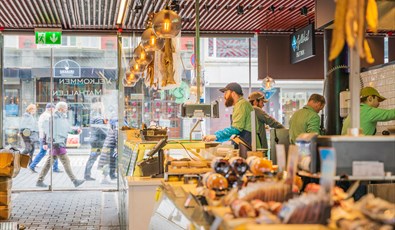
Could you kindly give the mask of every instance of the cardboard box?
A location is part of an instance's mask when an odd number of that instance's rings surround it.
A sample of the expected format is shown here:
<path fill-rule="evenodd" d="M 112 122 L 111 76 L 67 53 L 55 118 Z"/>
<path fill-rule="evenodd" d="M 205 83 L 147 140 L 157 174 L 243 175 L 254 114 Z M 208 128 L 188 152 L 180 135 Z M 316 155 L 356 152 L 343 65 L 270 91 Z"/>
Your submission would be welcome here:
<path fill-rule="evenodd" d="M 7 206 L 11 204 L 11 191 L 6 191 L 8 192 L 0 192 L 0 205 L 4 205 Z"/>
<path fill-rule="evenodd" d="M 11 177 L 12 177 L 14 169 L 13 163 L 14 157 L 13 153 L 0 153 L 0 176 Z"/>
<path fill-rule="evenodd" d="M 10 218 L 12 209 L 12 205 L 6 205 L 4 206 L 0 206 L 0 220 L 8 220 Z"/>
<path fill-rule="evenodd" d="M 128 141 L 141 141 L 141 137 L 140 130 L 138 129 L 133 129 L 129 130 L 123 130 L 122 132 L 125 134 L 127 142 Z"/>
<path fill-rule="evenodd" d="M 8 177 L 0 177 L 0 192 L 4 192 L 10 190 L 11 190 L 12 186 L 12 179 Z"/>

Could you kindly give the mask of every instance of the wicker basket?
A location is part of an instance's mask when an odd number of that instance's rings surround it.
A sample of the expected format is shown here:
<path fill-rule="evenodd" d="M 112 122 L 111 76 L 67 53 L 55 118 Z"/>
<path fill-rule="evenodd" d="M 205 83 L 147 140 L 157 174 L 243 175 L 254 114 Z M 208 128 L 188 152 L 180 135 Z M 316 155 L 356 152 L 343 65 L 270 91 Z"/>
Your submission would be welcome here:
<path fill-rule="evenodd" d="M 141 135 L 143 140 L 150 141 L 159 141 L 162 139 L 167 138 L 167 129 L 143 129 L 145 130 L 141 130 Z"/>

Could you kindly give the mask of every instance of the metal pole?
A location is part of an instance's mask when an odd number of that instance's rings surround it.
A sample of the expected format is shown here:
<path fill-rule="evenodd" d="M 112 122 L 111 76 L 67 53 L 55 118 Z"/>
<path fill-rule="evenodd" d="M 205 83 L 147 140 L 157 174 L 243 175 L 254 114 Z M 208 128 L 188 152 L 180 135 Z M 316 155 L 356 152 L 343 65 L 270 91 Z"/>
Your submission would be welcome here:
<path fill-rule="evenodd" d="M 123 125 L 124 121 L 124 103 L 125 105 L 124 98 L 124 87 L 122 83 L 122 80 L 124 75 L 122 63 L 122 36 L 120 32 L 118 32 L 117 35 L 117 53 L 118 75 L 118 82 L 117 86 L 118 90 L 118 127 L 117 131 L 118 133 L 117 152 L 119 153 L 123 153 L 123 141 L 123 136 L 121 133 L 120 129 Z M 120 174 L 119 166 L 119 162 L 121 162 L 119 159 L 122 154 L 118 154 L 118 167 L 117 165 L 118 172 L 118 178 L 117 189 L 119 192 L 120 188 L 120 184 L 119 182 L 124 175 Z M 124 173 L 123 170 L 122 173 Z"/>
<path fill-rule="evenodd" d="M 348 134 L 354 136 L 358 136 L 360 133 L 360 86 L 360 58 L 356 49 L 357 48 L 352 48 L 354 49 L 350 49 L 350 75 L 349 79 L 351 108 L 350 113 L 351 123 L 351 127 L 348 131 Z"/>
<path fill-rule="evenodd" d="M 200 103 L 200 97 L 201 87 L 200 89 L 201 81 L 201 74 L 200 55 L 200 29 L 199 18 L 200 14 L 199 9 L 199 0 L 195 0 L 195 28 L 196 26 L 195 33 L 195 57 L 196 67 L 195 72 L 197 88 L 197 99 L 196 103 Z"/>
<path fill-rule="evenodd" d="M 252 90 L 251 87 L 251 60 L 252 56 L 251 51 L 251 38 L 249 38 L 249 95 L 250 95 Z"/>
<path fill-rule="evenodd" d="M 49 150 L 50 162 L 50 181 L 49 190 L 52 191 L 53 191 L 53 171 L 52 169 L 54 160 L 52 155 L 51 152 L 53 149 L 53 111 L 51 112 L 50 121 L 50 145 L 51 145 Z M 50 59 L 51 57 L 50 66 L 50 103 L 53 103 L 53 99 L 54 83 L 54 77 L 53 60 L 54 56 L 53 53 L 53 48 L 51 47 L 51 52 Z"/>
<path fill-rule="evenodd" d="M 4 101 L 3 99 L 4 97 L 3 92 L 4 94 L 4 90 L 3 83 L 4 85 L 3 78 L 3 45 L 4 47 L 3 40 L 3 35 L 0 31 L 0 96 L 1 100 L 0 105 L 0 130 L 4 131 L 3 126 L 3 112 Z M 2 132 L 2 134 L 0 138 L 0 149 L 3 148 L 3 144 L 4 132 Z"/>

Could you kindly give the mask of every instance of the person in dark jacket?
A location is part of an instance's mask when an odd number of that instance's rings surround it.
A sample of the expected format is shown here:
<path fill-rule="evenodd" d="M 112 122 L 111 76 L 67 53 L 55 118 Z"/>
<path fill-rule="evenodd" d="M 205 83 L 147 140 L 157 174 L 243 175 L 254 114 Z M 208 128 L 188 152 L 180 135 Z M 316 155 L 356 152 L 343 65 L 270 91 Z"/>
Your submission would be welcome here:
<path fill-rule="evenodd" d="M 261 144 L 262 148 L 267 149 L 268 147 L 267 139 L 266 134 L 266 125 L 272 128 L 281 129 L 285 128 L 284 126 L 268 114 L 263 110 L 264 104 L 265 103 L 269 101 L 265 99 L 263 93 L 256 91 L 258 92 L 252 92 L 249 96 L 248 98 L 255 111 L 256 116 L 258 121 L 258 130 L 257 130 Z"/>
<path fill-rule="evenodd" d="M 93 112 L 91 117 L 90 124 L 90 131 L 91 135 L 90 140 L 91 150 L 90 155 L 85 167 L 85 171 L 84 174 L 85 180 L 92 181 L 96 179 L 91 177 L 91 170 L 94 164 L 98 157 L 101 153 L 105 139 L 106 139 L 107 133 L 106 123 L 99 110 Z"/>
<path fill-rule="evenodd" d="M 98 166 L 98 170 L 99 169 L 103 171 L 103 177 L 101 183 L 109 183 L 109 180 L 108 182 L 107 177 L 109 175 L 111 180 L 116 179 L 117 177 L 116 173 L 117 159 L 117 153 L 118 131 L 117 129 L 118 125 L 118 120 L 119 119 L 115 118 L 110 120 L 110 128 L 108 131 L 103 147 L 103 153 L 100 158 Z M 109 170 L 107 170 L 107 166 L 109 166 Z"/>

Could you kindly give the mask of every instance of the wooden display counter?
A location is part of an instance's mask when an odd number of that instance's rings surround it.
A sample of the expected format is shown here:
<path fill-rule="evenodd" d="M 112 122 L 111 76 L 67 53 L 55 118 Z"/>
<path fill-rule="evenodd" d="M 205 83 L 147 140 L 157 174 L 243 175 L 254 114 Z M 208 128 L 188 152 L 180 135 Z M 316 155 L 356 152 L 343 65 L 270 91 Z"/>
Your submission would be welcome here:
<path fill-rule="evenodd" d="M 256 224 L 254 219 L 250 218 L 240 218 L 228 220 L 225 220 L 224 215 L 230 211 L 230 207 L 203 207 L 196 203 L 195 199 L 191 199 L 187 207 L 185 206 L 186 202 L 190 197 L 189 192 L 195 193 L 194 192 L 196 185 L 185 185 L 179 182 L 164 182 L 161 186 L 161 195 L 159 200 L 157 203 L 149 225 L 149 229 L 211 229 L 209 230 L 220 229 L 228 230 L 239 229 L 253 230 L 262 229 L 285 230 L 328 230 L 329 228 L 325 226 L 316 224 L 305 225 L 297 224 L 270 224 L 262 225 Z M 209 222 L 204 210 L 212 214 L 215 218 L 213 222 Z"/>
<path fill-rule="evenodd" d="M 161 184 L 162 179 L 158 178 L 141 177 L 137 177 L 127 176 L 128 188 L 128 214 L 129 230 L 133 230 L 137 229 L 141 230 L 148 229 L 149 222 L 154 210 L 156 199 L 155 200 L 157 189 Z"/>
<path fill-rule="evenodd" d="M 126 141 L 125 144 L 125 152 L 129 152 L 128 157 L 124 160 L 129 160 L 123 165 L 127 165 L 126 171 L 126 175 L 132 175 L 137 177 L 142 175 L 141 169 L 139 167 L 135 167 L 138 163 L 142 161 L 147 150 L 153 149 L 158 142 L 148 141 Z M 200 150 L 205 149 L 219 145 L 219 143 L 215 142 L 192 141 L 180 140 L 169 140 L 167 144 L 163 148 L 164 150 L 168 150 L 172 149 L 177 150 L 184 149 L 195 156 L 195 157 L 199 159 L 204 159 L 199 155 Z"/>

